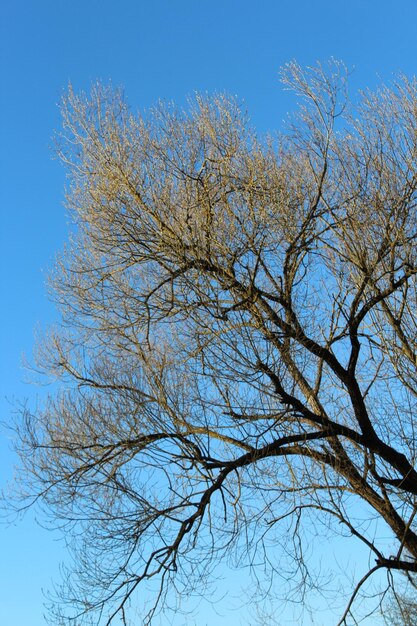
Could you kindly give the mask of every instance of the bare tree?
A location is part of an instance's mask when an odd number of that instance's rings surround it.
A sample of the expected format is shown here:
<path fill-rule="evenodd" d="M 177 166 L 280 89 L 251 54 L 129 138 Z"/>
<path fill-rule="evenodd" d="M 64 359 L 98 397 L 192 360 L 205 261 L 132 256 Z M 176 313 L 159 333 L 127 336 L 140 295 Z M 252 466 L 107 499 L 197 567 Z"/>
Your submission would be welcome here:
<path fill-rule="evenodd" d="M 346 94 L 346 70 L 337 63 L 304 70 L 292 62 L 283 71 L 284 84 L 298 94 L 301 107 L 284 134 L 275 139 L 259 139 L 234 100 L 224 96 L 196 99 L 186 112 L 162 105 L 143 117 L 130 113 L 121 93 L 98 85 L 88 97 L 70 91 L 62 106 L 64 125 L 59 150 L 71 176 L 67 202 L 78 230 L 58 261 L 50 283 L 62 314 L 62 323 L 39 342 L 38 364 L 59 382 L 42 411 L 24 413 L 19 428 L 26 496 L 41 502 L 72 539 L 76 555 L 74 570 L 66 585 L 69 614 L 77 624 L 92 614 L 98 623 L 127 622 L 127 610 L 140 585 L 149 584 L 156 596 L 148 621 L 172 594 L 203 593 L 214 563 L 240 553 L 241 562 L 279 575 L 280 553 L 295 560 L 285 576 L 305 589 L 313 585 L 302 538 L 322 519 L 329 532 L 353 536 L 371 553 L 370 570 L 360 575 L 340 623 L 347 623 L 359 592 L 376 571 L 412 573 L 417 571 L 416 496 L 417 302 L 417 84 L 402 77 L 394 87 L 363 94 L 355 107 Z M 363 518 L 379 521 L 382 537 Z M 284 535 L 274 549 L 272 539 L 281 527 Z"/>
<path fill-rule="evenodd" d="M 417 603 L 415 599 L 415 591 L 416 587 L 414 578 L 410 578 L 410 583 L 407 588 L 408 593 L 403 591 L 399 593 L 395 590 L 391 595 L 391 601 L 384 616 L 387 626 L 417 626 Z"/>

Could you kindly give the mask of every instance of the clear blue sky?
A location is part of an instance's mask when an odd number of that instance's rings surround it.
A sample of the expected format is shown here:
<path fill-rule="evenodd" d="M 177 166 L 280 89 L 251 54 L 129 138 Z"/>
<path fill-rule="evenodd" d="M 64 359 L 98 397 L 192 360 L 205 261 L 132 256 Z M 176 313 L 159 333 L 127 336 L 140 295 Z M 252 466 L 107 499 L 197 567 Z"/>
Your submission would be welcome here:
<path fill-rule="evenodd" d="M 8 421 L 11 413 L 10 399 L 28 397 L 33 404 L 40 390 L 23 384 L 25 373 L 21 366 L 22 353 L 31 354 L 35 326 L 54 320 L 54 310 L 46 296 L 44 272 L 66 239 L 67 223 L 62 203 L 65 174 L 59 164 L 51 159 L 50 138 L 60 122 L 56 104 L 69 80 L 76 89 L 86 88 L 97 78 L 123 85 L 133 108 L 145 108 L 160 98 L 181 101 L 193 91 L 229 91 L 244 99 L 255 125 L 262 130 L 279 128 L 286 111 L 294 105 L 288 94 L 282 92 L 277 77 L 279 66 L 293 58 L 305 65 L 334 56 L 355 69 L 351 82 L 353 89 L 376 85 L 379 76 L 388 80 L 396 70 L 417 74 L 416 0 L 344 0 L 259 0 L 255 3 L 247 0 L 51 0 L 2 0 L 0 13 L 1 85 L 0 116 L 1 296 L 1 419 Z M 0 626 L 43 626 L 41 587 L 48 588 L 63 552 L 51 535 L 37 526 L 30 514 L 24 522 L 10 528 L 0 526 Z M 8 448 L 7 432 L 0 431 L 0 478 L 2 485 L 12 476 L 14 459 Z M 240 616 L 236 613 L 224 624 L 241 624 Z M 224 623 L 212 616 L 201 621 L 210 625 Z"/>

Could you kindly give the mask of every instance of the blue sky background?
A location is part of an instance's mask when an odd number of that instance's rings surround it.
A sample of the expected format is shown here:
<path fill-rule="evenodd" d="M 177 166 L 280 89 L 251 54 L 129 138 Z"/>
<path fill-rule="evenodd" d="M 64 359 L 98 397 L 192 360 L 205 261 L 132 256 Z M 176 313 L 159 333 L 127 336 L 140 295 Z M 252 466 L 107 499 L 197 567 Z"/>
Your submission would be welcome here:
<path fill-rule="evenodd" d="M 334 56 L 355 70 L 351 79 L 351 90 L 376 85 L 379 76 L 388 81 L 399 69 L 409 75 L 417 73 L 417 3 L 413 0 L 348 0 L 290 0 L 214 0 L 203 2 L 196 0 L 35 0 L 3 0 L 0 9 L 0 47 L 1 79 L 0 120 L 1 294 L 0 323 L 1 343 L 0 402 L 1 420 L 10 420 L 13 398 L 28 397 L 33 405 L 42 390 L 24 384 L 25 372 L 21 366 L 22 353 L 31 354 L 35 326 L 53 321 L 55 313 L 45 294 L 45 272 L 66 238 L 68 223 L 62 204 L 65 173 L 49 149 L 53 133 L 60 125 L 57 103 L 69 80 L 77 89 L 86 89 L 98 78 L 124 87 L 132 108 L 147 108 L 159 98 L 183 102 L 186 95 L 198 91 L 228 91 L 244 99 L 253 122 L 261 131 L 279 128 L 286 113 L 295 103 L 281 88 L 278 81 L 279 66 L 294 58 L 305 65 Z M 41 587 L 48 588 L 64 552 L 52 534 L 37 526 L 30 513 L 24 521 L 10 527 L 0 526 L 0 625 L 5 626 L 40 626 L 44 624 Z M 0 479 L 2 486 L 12 477 L 15 459 L 9 448 L 9 435 L 4 429 L 0 431 Z M 200 624 L 240 624 L 244 617 L 236 611 L 223 619 L 205 612 Z"/>

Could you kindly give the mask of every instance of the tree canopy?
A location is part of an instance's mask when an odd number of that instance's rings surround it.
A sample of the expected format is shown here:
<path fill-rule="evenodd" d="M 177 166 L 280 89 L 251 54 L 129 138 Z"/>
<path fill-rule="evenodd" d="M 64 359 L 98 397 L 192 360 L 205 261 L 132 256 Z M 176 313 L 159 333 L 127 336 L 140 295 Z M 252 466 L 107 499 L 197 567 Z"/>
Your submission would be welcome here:
<path fill-rule="evenodd" d="M 77 228 L 51 275 L 51 289 L 61 311 L 61 323 L 40 338 L 37 365 L 57 382 L 42 410 L 23 412 L 18 425 L 25 502 L 41 501 L 54 523 L 62 525 L 75 552 L 73 573 L 65 582 L 63 612 L 77 624 L 92 618 L 101 624 L 128 623 L 128 609 L 143 584 L 156 580 L 155 602 L 145 621 L 162 608 L 168 593 L 203 593 L 214 564 L 232 553 L 273 581 L 285 559 L 286 577 L 299 587 L 313 585 L 304 541 L 311 529 L 323 523 L 329 534 L 352 536 L 370 555 L 370 567 L 352 584 L 350 601 L 337 619 L 346 624 L 360 590 L 377 570 L 387 571 L 390 585 L 397 570 L 409 576 L 417 570 L 416 497 L 417 299 L 417 83 L 405 78 L 351 101 L 347 94 L 347 72 L 337 63 L 304 69 L 292 62 L 283 69 L 283 84 L 297 93 L 300 109 L 277 137 L 259 138 L 236 100 L 227 96 L 196 97 L 185 111 L 163 103 L 143 116 L 131 112 L 120 91 L 97 85 L 88 96 L 70 91 L 62 103 L 63 127 L 57 149 L 69 172 L 68 207 Z"/>

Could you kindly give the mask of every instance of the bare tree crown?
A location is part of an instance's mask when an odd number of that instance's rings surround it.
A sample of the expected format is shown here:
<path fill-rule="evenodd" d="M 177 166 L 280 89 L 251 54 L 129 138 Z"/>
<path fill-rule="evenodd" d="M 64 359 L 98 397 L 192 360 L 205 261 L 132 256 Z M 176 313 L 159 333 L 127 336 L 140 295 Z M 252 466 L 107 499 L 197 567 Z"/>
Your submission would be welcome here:
<path fill-rule="evenodd" d="M 76 573 L 67 592 L 74 621 L 95 613 L 105 625 L 125 616 L 139 584 L 157 578 L 156 604 L 163 603 L 166 590 L 192 591 L 210 572 L 211 563 L 240 548 L 254 564 L 269 534 L 289 524 L 291 539 L 285 551 L 294 557 L 294 581 L 306 583 L 308 570 L 296 535 L 302 539 L 302 520 L 323 519 L 332 531 L 353 534 L 372 555 L 372 567 L 359 583 L 340 623 L 346 620 L 360 586 L 377 570 L 417 572 L 416 471 L 417 322 L 416 317 L 417 83 L 402 78 L 394 87 L 363 94 L 355 108 L 347 97 L 345 67 L 335 63 L 304 70 L 293 62 L 283 69 L 284 84 L 297 93 L 301 107 L 286 132 L 275 139 L 259 139 L 235 100 L 225 96 L 197 97 L 185 112 L 162 104 L 143 117 L 131 113 L 121 93 L 98 85 L 88 97 L 69 92 L 62 106 L 64 124 L 58 150 L 69 171 L 68 205 L 78 230 L 58 261 L 50 282 L 62 314 L 62 325 L 40 341 L 38 362 L 61 382 L 42 412 L 23 414 L 20 432 L 25 481 L 32 477 L 29 495 L 36 494 L 75 537 Z M 362 502 L 365 515 L 382 520 L 392 535 L 391 550 L 355 519 L 355 501 Z M 280 547 L 264 558 L 271 572 L 279 570 Z"/>

